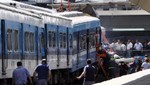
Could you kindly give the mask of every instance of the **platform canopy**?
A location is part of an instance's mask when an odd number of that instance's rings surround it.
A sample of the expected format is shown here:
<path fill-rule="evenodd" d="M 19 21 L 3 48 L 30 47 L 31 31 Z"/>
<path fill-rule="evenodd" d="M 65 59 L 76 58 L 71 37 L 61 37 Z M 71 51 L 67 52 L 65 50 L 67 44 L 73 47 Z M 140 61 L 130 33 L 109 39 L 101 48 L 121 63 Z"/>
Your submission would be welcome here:
<path fill-rule="evenodd" d="M 135 5 L 140 6 L 140 7 L 148 12 L 150 12 L 150 0 L 128 0 L 132 2 L 130 3 L 133 3 Z"/>

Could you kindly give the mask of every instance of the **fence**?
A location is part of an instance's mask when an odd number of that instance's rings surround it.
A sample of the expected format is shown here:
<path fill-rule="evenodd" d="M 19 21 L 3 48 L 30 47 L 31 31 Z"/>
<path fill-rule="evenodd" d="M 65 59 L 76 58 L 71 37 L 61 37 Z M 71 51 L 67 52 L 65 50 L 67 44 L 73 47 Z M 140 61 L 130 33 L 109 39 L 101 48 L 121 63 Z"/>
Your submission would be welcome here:
<path fill-rule="evenodd" d="M 150 57 L 150 50 L 143 50 L 139 51 L 135 50 L 128 50 L 126 51 L 115 51 L 115 53 L 122 57 L 129 57 L 127 58 L 131 57 L 140 56 Z"/>

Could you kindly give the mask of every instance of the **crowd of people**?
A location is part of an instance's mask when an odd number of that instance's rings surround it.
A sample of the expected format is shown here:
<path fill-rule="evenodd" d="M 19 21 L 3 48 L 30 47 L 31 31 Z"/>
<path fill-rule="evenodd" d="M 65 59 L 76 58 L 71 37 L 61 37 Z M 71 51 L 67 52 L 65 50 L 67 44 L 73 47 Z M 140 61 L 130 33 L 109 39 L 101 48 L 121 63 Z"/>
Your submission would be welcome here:
<path fill-rule="evenodd" d="M 125 75 L 140 71 L 145 70 L 150 68 L 150 61 L 148 56 L 144 54 L 143 56 L 142 52 L 142 51 L 144 48 L 143 44 L 141 43 L 137 40 L 136 39 L 136 43 L 132 44 L 133 43 L 129 40 L 128 39 L 128 44 L 131 44 L 127 46 L 131 48 L 129 49 L 133 50 L 134 47 L 134 51 L 135 50 L 140 52 L 136 52 L 134 55 L 134 57 L 133 55 L 129 57 L 133 57 L 134 60 L 133 62 L 129 62 L 123 61 L 123 60 L 119 62 L 115 62 L 115 60 L 111 60 L 110 58 L 112 58 L 111 55 L 108 54 L 108 52 L 102 52 L 107 50 L 100 49 L 96 52 L 100 55 L 98 55 L 101 59 L 102 57 L 102 60 L 103 66 L 106 72 L 109 77 L 109 79 Z M 107 79 L 103 79 L 103 77 L 102 77 L 103 75 L 101 75 L 101 77 L 98 78 L 101 79 L 100 82 Z M 122 52 L 115 49 L 116 54 L 117 53 L 120 53 L 120 56 Z M 102 54 L 105 53 L 108 55 L 104 57 Z M 99 71 L 99 74 L 104 74 L 103 73 L 102 71 Z M 119 39 L 117 43 L 120 43 L 120 41 Z M 101 68 L 98 69 L 101 70 Z M 125 48 L 127 49 L 126 46 Z M 116 44 L 115 42 L 114 44 Z M 141 54 L 142 56 L 140 56 Z"/>
<path fill-rule="evenodd" d="M 150 68 L 149 59 L 147 58 L 143 58 L 145 59 L 139 58 L 135 59 L 132 63 L 127 63 L 123 61 L 117 63 L 113 61 L 109 60 L 108 55 L 106 56 L 101 58 L 101 64 L 102 64 L 104 68 L 103 69 L 105 70 L 106 74 L 104 74 L 104 73 L 100 67 L 92 65 L 91 59 L 87 59 L 87 64 L 84 68 L 82 74 L 75 78 L 79 79 L 84 78 L 83 85 L 91 85 L 96 82 L 101 82 L 105 80 L 121 76 L 129 74 L 140 71 L 145 70 Z M 51 72 L 49 66 L 47 64 L 45 59 L 42 59 L 42 60 L 41 64 L 37 65 L 37 66 L 34 71 L 33 75 L 33 79 L 32 79 L 30 74 L 28 70 L 24 67 L 22 66 L 22 62 L 17 62 L 17 68 L 15 69 L 14 70 L 12 74 L 13 79 L 13 83 L 12 85 L 33 85 L 33 82 L 37 84 L 35 85 L 49 85 L 47 84 L 51 77 Z M 106 76 L 107 74 L 108 78 L 106 78 Z M 37 78 L 36 76 L 37 74 Z M 30 84 L 29 83 L 30 80 Z"/>
<path fill-rule="evenodd" d="M 123 41 L 119 40 L 115 41 L 113 40 L 110 44 L 110 48 L 112 48 L 114 52 L 120 56 L 127 57 L 132 57 L 136 56 L 149 55 L 150 47 L 150 41 L 147 41 L 141 42 L 138 40 L 132 41 L 134 40 L 130 41 L 132 40 Z"/>
<path fill-rule="evenodd" d="M 137 40 L 136 41 L 135 43 L 134 43 L 129 40 L 126 43 L 119 40 L 116 41 L 118 42 L 114 42 L 114 40 L 110 45 L 110 46 L 116 54 L 120 55 L 124 57 L 130 57 L 139 56 L 143 55 L 147 57 L 143 59 L 142 58 L 138 58 L 136 59 L 131 63 L 127 63 L 123 61 L 116 63 L 115 61 L 111 60 L 111 58 L 107 52 L 101 48 L 102 49 L 97 49 L 97 55 L 101 60 L 101 62 L 103 69 L 99 67 L 98 66 L 93 66 L 90 59 L 87 60 L 87 64 L 84 68 L 82 74 L 75 78 L 79 79 L 84 78 L 83 85 L 91 85 L 96 82 L 101 82 L 101 81 L 125 75 L 140 71 L 145 70 L 150 68 L 149 60 L 146 55 L 148 55 L 148 52 L 143 52 L 143 50 L 150 50 L 150 42 L 145 43 L 143 44 Z M 28 70 L 22 66 L 22 62 L 21 61 L 17 62 L 17 68 L 13 70 L 12 76 L 13 80 L 13 84 L 11 85 L 28 85 L 28 78 L 30 81 L 31 85 L 32 85 L 34 80 L 34 83 L 36 79 L 36 85 L 47 85 L 47 83 L 51 78 L 51 71 L 48 65 L 47 64 L 46 59 L 42 59 L 42 60 L 41 64 L 36 67 L 33 74 L 33 80 Z M 109 77 L 107 78 L 102 78 L 107 76 Z M 106 72 L 105 74 L 104 71 Z M 37 77 L 35 76 L 38 75 Z M 134 56 L 133 54 L 134 52 Z M 99 76 L 100 75 L 102 76 Z"/>

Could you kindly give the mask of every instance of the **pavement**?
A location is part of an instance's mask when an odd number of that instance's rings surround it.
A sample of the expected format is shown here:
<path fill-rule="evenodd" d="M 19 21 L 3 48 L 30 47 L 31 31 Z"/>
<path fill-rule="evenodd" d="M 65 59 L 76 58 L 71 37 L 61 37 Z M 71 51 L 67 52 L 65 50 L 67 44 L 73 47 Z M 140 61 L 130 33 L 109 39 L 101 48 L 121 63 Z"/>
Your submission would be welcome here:
<path fill-rule="evenodd" d="M 125 84 L 122 85 L 150 85 L 150 75 L 147 75 L 138 79 Z"/>
<path fill-rule="evenodd" d="M 146 70 L 140 71 L 135 73 L 129 74 L 119 77 L 115 78 L 105 81 L 104 81 L 100 83 L 92 84 L 95 85 L 150 85 L 150 69 L 148 69 Z"/>

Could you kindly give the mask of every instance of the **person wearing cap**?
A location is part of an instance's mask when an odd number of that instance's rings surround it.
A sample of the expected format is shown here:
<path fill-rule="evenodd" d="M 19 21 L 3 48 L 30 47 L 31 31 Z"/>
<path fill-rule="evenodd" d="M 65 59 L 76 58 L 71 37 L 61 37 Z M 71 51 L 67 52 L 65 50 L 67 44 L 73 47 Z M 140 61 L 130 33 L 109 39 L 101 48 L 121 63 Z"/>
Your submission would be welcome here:
<path fill-rule="evenodd" d="M 37 66 L 34 71 L 33 76 L 35 79 L 37 73 L 37 80 L 36 85 L 47 85 L 47 84 L 51 77 L 51 71 L 48 65 L 47 66 L 47 62 L 46 59 L 42 59 L 42 63 Z"/>

